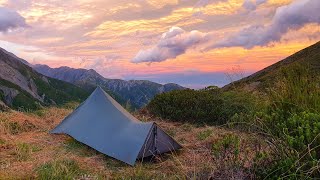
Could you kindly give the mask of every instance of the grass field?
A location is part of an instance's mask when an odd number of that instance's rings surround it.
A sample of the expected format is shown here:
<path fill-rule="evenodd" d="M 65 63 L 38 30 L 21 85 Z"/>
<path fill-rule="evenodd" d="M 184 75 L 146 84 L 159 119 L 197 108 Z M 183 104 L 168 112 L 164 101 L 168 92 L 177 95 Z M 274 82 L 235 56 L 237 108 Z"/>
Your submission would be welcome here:
<path fill-rule="evenodd" d="M 67 115 L 72 112 L 71 108 L 67 109 L 59 108 L 49 108 L 31 113 L 25 113 L 14 111 L 0 113 L 0 179 L 111 179 L 205 179 L 209 177 L 219 178 L 223 179 L 228 178 L 242 179 L 247 178 L 254 178 L 252 171 L 255 165 L 256 159 L 260 154 L 264 154 L 267 148 L 265 144 L 260 137 L 254 134 L 247 134 L 221 127 L 211 127 L 205 126 L 199 127 L 189 124 L 174 123 L 152 117 L 143 112 L 134 115 L 144 121 L 156 121 L 165 131 L 176 139 L 183 147 L 183 149 L 173 153 L 159 156 L 152 159 L 138 160 L 135 166 L 130 166 L 97 152 L 89 147 L 74 140 L 70 137 L 65 135 L 54 135 L 47 133 L 53 128 Z"/>

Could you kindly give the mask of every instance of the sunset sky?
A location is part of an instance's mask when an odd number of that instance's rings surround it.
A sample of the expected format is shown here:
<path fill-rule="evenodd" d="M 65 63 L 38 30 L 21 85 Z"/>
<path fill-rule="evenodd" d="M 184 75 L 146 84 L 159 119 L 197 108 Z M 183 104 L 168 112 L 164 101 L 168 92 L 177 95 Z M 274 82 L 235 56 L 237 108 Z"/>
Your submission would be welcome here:
<path fill-rule="evenodd" d="M 0 0 L 0 46 L 33 64 L 46 64 L 52 67 L 67 66 L 78 68 L 94 69 L 106 78 L 137 79 L 146 79 L 161 83 L 174 82 L 188 87 L 199 88 L 211 85 L 223 86 L 229 81 L 225 74 L 241 71 L 245 75 L 252 73 L 276 62 L 287 56 L 320 40 L 320 0 L 153 0 L 28 0 Z"/>

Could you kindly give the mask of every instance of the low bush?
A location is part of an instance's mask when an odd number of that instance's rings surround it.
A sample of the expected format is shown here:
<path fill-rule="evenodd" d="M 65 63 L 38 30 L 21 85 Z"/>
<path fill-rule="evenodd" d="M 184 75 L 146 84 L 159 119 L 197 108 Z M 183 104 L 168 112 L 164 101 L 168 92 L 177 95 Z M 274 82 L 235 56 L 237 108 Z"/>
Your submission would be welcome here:
<path fill-rule="evenodd" d="M 255 97 L 248 93 L 242 92 L 224 92 L 219 89 L 192 90 L 188 89 L 186 90 L 178 90 L 165 93 L 158 95 L 148 104 L 147 108 L 151 113 L 166 119 L 169 119 L 174 121 L 194 123 L 201 124 L 224 124 L 235 114 L 247 113 L 253 110 L 255 101 L 256 103 Z"/>

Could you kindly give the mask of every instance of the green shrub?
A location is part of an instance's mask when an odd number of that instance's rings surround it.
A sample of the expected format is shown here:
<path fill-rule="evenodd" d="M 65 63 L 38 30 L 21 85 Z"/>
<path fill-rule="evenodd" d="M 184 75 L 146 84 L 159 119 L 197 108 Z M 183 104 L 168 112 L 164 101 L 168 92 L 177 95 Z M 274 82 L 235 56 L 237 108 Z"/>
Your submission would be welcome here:
<path fill-rule="evenodd" d="M 234 114 L 239 113 L 245 113 L 251 111 L 254 107 L 255 102 L 254 98 L 251 94 L 242 92 L 223 92 L 219 89 L 201 90 L 189 90 L 178 90 L 165 93 L 158 95 L 148 104 L 147 109 L 152 113 L 163 118 L 172 120 L 173 121 L 187 122 L 201 124 L 223 124 L 227 122 Z"/>
<path fill-rule="evenodd" d="M 289 179 L 301 179 L 312 178 L 320 176 L 320 166 L 319 168 L 320 157 L 320 80 L 319 76 L 312 72 L 311 68 L 298 64 L 294 64 L 288 68 L 281 69 L 277 82 L 275 87 L 271 88 L 268 95 L 270 103 L 266 110 L 255 115 L 262 123 L 258 125 L 274 138 L 278 142 L 284 142 L 275 144 L 277 154 L 274 154 L 274 163 L 270 163 L 269 167 L 266 167 L 262 177 L 279 177 Z"/>
<path fill-rule="evenodd" d="M 268 121 L 273 128 L 275 135 L 284 139 L 288 144 L 292 148 L 300 152 L 308 148 L 312 148 L 320 144 L 315 144 L 320 142 L 320 114 L 311 113 L 307 112 L 303 112 L 298 114 L 293 114 L 286 120 L 281 119 L 275 114 L 265 117 L 266 121 Z M 318 158 L 320 158 L 320 152 L 319 154 Z M 318 153 L 320 150 L 318 148 Z"/>

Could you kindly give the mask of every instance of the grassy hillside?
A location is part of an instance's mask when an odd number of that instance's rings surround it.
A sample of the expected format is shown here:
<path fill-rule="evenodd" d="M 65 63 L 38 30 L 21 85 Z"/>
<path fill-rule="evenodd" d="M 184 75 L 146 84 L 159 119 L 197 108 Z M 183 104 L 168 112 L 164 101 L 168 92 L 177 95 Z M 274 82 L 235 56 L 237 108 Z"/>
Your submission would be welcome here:
<path fill-rule="evenodd" d="M 302 68 L 308 68 L 312 74 L 316 76 L 320 75 L 320 42 L 318 42 L 313 45 L 302 50 L 280 61 L 268 67 L 249 76 L 238 81 L 231 83 L 223 88 L 227 90 L 234 89 L 240 89 L 253 90 L 264 91 L 266 88 L 274 86 L 277 79 L 284 78 L 283 70 L 290 69 L 294 66 L 298 65 Z"/>
<path fill-rule="evenodd" d="M 53 100 L 57 105 L 61 105 L 68 102 L 73 101 L 80 102 L 84 100 L 88 97 L 91 92 L 88 92 L 76 86 L 66 82 L 51 78 L 48 78 L 49 83 L 44 82 L 42 79 L 36 78 L 35 77 L 35 82 L 38 88 L 38 93 L 40 94 L 44 94 L 49 98 L 45 98 L 45 103 L 51 104 L 50 103 L 52 102 L 49 101 Z"/>

